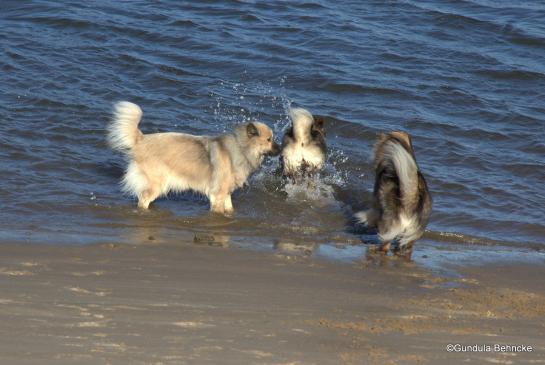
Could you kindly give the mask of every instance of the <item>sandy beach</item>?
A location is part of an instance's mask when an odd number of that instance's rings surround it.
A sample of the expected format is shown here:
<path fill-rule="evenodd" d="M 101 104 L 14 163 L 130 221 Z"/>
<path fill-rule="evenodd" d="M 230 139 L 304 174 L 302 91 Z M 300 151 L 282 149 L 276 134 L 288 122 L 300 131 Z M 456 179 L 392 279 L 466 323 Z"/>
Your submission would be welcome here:
<path fill-rule="evenodd" d="M 441 277 L 411 263 L 393 260 L 365 260 L 347 264 L 283 254 L 197 245 L 126 245 L 56 246 L 12 245 L 4 243 L 0 248 L 0 364 L 433 364 L 485 363 L 498 364 L 545 364 L 545 298 L 544 267 L 522 265 L 463 268 L 459 278 Z M 494 351 L 496 344 L 532 346 L 533 352 Z M 447 352 L 448 344 L 463 346 L 480 345 L 483 352 Z"/>

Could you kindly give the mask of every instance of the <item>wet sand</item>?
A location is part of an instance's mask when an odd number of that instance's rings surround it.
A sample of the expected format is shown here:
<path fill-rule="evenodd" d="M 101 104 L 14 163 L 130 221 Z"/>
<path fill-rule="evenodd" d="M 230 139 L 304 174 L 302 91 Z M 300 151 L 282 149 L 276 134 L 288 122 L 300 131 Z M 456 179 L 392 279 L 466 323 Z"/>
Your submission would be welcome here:
<path fill-rule="evenodd" d="M 545 266 L 490 266 L 461 269 L 460 278 L 444 278 L 409 263 L 392 260 L 363 261 L 347 264 L 291 255 L 195 245 L 118 245 L 108 244 L 76 247 L 56 246 L 12 245 L 3 243 L 0 249 L 0 364 L 419 364 L 457 364 L 465 362 L 477 364 L 545 364 Z M 445 349 L 448 344 L 474 345 L 496 344 L 531 345 L 535 351 L 528 353 L 498 352 L 450 353 Z"/>

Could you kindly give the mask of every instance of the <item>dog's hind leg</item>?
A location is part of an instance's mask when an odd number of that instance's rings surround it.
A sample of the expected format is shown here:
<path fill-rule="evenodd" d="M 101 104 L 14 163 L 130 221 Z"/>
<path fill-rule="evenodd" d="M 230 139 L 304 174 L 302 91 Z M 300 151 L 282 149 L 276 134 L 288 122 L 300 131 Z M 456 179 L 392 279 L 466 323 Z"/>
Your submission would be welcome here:
<path fill-rule="evenodd" d="M 402 257 L 410 261 L 411 259 L 412 253 L 413 251 L 414 241 L 410 241 L 410 242 L 403 246 L 398 248 L 394 253 L 397 257 L 398 256 Z"/>
<path fill-rule="evenodd" d="M 138 207 L 142 209 L 148 209 L 150 203 L 154 201 L 161 193 L 158 189 L 154 188 L 148 188 L 141 192 L 138 196 Z"/>
<path fill-rule="evenodd" d="M 413 247 L 414 241 L 408 244 L 403 253 L 403 255 L 406 259 L 410 261 L 412 256 L 413 251 Z"/>
<path fill-rule="evenodd" d="M 138 207 L 142 209 L 148 209 L 150 203 L 157 199 L 159 196 L 168 191 L 165 179 L 160 176 L 147 173 L 144 175 L 147 182 L 137 194 L 138 200 Z"/>
<path fill-rule="evenodd" d="M 386 242 L 381 243 L 380 248 L 379 246 L 379 251 L 387 255 L 390 250 L 391 245 L 391 241 L 388 241 Z"/>
<path fill-rule="evenodd" d="M 162 193 L 158 187 L 157 182 L 152 179 L 141 166 L 134 162 L 131 162 L 128 167 L 123 180 L 123 190 L 131 195 L 135 195 L 138 199 L 138 207 L 144 209 L 148 209 L 150 203 L 158 197 Z"/>

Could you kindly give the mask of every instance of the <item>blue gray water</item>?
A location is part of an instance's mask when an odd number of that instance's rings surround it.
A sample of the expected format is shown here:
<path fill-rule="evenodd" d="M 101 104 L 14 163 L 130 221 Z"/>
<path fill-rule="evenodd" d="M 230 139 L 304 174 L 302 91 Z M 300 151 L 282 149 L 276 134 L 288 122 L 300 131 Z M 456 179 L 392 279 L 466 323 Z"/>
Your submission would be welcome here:
<path fill-rule="evenodd" d="M 400 129 L 412 134 L 417 158 L 434 198 L 434 209 L 423 245 L 483 245 L 545 250 L 545 4 L 541 1 L 310 1 L 270 2 L 238 1 L 159 2 L 67 1 L 1 1 L 0 8 L 0 233 L 3 241 L 57 243 L 191 241 L 195 235 L 212 235 L 218 244 L 282 244 L 285 240 L 334 247 L 360 247 L 361 240 L 348 223 L 350 213 L 368 204 L 373 183 L 370 155 L 377 133 Z M 331 151 L 327 170 L 317 190 L 311 193 L 284 186 L 274 173 L 277 161 L 269 160 L 263 170 L 254 176 L 250 187 L 234 194 L 235 218 L 209 216 L 206 199 L 189 193 L 158 200 L 149 213 L 138 212 L 132 199 L 121 194 L 118 183 L 124 165 L 122 157 L 107 148 L 104 135 L 114 101 L 131 100 L 144 109 L 143 132 L 178 131 L 201 134 L 220 133 L 245 120 L 259 119 L 274 127 L 278 141 L 288 122 L 285 109 L 291 104 L 305 107 L 326 120 L 327 138 Z"/>

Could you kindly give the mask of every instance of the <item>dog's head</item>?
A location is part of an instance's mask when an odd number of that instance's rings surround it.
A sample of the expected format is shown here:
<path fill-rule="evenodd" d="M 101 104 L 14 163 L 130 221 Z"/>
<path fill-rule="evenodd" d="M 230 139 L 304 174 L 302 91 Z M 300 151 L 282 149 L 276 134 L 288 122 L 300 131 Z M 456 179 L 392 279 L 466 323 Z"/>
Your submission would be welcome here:
<path fill-rule="evenodd" d="M 267 155 L 272 156 L 277 156 L 281 151 L 281 147 L 274 141 L 272 129 L 265 124 L 258 122 L 252 122 L 241 125 L 237 129 L 237 137 L 242 140 L 243 140 L 247 150 L 251 154 L 255 156 L 263 156 Z"/>

